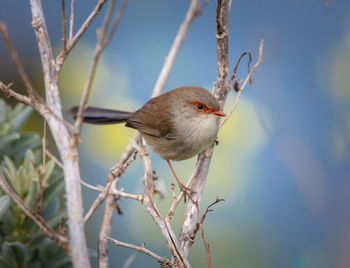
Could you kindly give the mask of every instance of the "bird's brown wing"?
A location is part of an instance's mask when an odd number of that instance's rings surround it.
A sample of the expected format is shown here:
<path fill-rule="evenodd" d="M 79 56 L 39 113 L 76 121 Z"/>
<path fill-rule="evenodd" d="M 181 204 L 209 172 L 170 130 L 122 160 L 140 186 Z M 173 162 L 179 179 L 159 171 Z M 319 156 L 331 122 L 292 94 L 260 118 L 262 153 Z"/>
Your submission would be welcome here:
<path fill-rule="evenodd" d="M 136 129 L 142 133 L 150 135 L 156 137 L 166 139 L 173 139 L 175 136 L 172 126 L 172 120 L 173 114 L 166 112 L 168 109 L 158 102 L 157 105 L 154 105 L 154 99 L 152 99 L 147 103 L 139 110 L 134 113 L 127 121 L 126 126 Z"/>

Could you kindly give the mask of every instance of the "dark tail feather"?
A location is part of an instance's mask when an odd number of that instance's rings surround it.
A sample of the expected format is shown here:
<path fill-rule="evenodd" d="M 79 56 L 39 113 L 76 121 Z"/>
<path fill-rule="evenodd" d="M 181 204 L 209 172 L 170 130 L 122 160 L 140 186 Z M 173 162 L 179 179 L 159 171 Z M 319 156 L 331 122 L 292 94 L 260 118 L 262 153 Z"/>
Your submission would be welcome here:
<path fill-rule="evenodd" d="M 85 113 L 84 112 L 83 122 L 93 124 L 102 124 L 100 125 L 109 124 L 116 124 L 126 122 L 127 120 L 133 113 L 129 112 L 122 111 L 109 109 L 106 109 L 94 107 L 87 107 Z M 68 110 L 68 114 L 74 119 L 76 119 L 78 112 L 79 106 L 74 106 Z"/>

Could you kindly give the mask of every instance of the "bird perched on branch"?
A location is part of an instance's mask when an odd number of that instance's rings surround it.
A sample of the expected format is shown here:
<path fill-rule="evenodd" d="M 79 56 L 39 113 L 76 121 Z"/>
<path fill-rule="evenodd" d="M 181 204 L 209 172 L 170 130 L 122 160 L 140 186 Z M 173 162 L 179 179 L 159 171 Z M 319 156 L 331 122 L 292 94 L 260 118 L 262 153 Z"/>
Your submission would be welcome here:
<path fill-rule="evenodd" d="M 183 86 L 170 91 L 151 99 L 141 108 L 135 112 L 131 112 L 93 107 L 87 107 L 83 117 L 83 122 L 98 125 L 125 123 L 125 126 L 136 129 L 139 131 L 144 139 L 154 152 L 167 161 L 181 189 L 185 194 L 187 189 L 179 180 L 171 164 L 170 160 L 178 161 L 188 159 L 200 153 L 214 143 L 219 129 L 219 117 L 227 116 L 220 109 L 219 103 L 215 96 L 208 91 L 200 87 L 190 86 Z M 74 106 L 68 112 L 75 120 L 77 116 L 79 106 Z"/>

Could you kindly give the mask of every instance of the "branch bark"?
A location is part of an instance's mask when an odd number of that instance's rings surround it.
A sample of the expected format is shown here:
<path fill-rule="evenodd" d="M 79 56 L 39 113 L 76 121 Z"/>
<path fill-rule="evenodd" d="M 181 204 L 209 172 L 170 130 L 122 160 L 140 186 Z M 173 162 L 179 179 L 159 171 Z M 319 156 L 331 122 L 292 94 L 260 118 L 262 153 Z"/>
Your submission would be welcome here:
<path fill-rule="evenodd" d="M 219 101 L 222 109 L 225 101 L 230 89 L 229 83 L 228 54 L 228 23 L 230 0 L 218 0 L 217 5 L 216 21 L 217 27 L 216 35 L 217 41 L 217 81 L 214 86 L 213 92 Z M 194 170 L 191 176 L 192 184 L 192 189 L 194 193 L 192 196 L 193 200 L 198 204 L 200 203 L 206 180 L 213 152 L 214 146 L 213 144 L 212 146 L 198 156 L 197 162 Z M 189 200 L 186 206 L 183 222 L 179 237 L 181 248 L 185 255 L 188 256 L 190 248 L 193 243 L 193 240 L 189 239 L 191 234 L 193 233 L 197 225 L 198 214 L 196 204 L 195 204 Z"/>
<path fill-rule="evenodd" d="M 145 254 L 155 259 L 162 265 L 170 265 L 170 264 L 169 260 L 163 257 L 161 257 L 151 251 L 147 249 L 142 245 L 143 246 L 138 246 L 131 244 L 122 242 L 112 238 L 109 237 L 105 238 L 112 242 L 118 246 L 119 246 L 132 249 Z"/>
<path fill-rule="evenodd" d="M 32 16 L 32 25 L 35 31 L 43 69 L 47 106 L 51 109 L 55 116 L 48 115 L 45 117 L 47 121 L 63 162 L 64 170 L 66 198 L 67 198 L 67 205 L 69 232 L 69 241 L 71 257 L 74 267 L 90 267 L 89 255 L 88 253 L 84 230 L 83 212 L 83 208 L 81 192 L 80 173 L 78 159 L 78 153 L 76 147 L 70 147 L 70 137 L 67 128 L 62 122 L 62 107 L 59 94 L 58 81 L 58 69 L 53 56 L 52 49 L 40 0 L 30 0 Z"/>
<path fill-rule="evenodd" d="M 138 144 L 134 144 L 135 148 L 139 151 L 144 167 L 144 176 L 143 180 L 145 192 L 144 196 L 143 205 L 146 207 L 147 211 L 159 228 L 173 257 L 172 264 L 173 262 L 174 267 L 178 267 L 191 268 L 190 264 L 187 258 L 182 251 L 178 240 L 170 225 L 161 215 L 157 207 L 153 197 L 154 195 L 154 187 L 151 163 L 148 153 L 145 147 L 144 147 L 141 142 Z"/>
<path fill-rule="evenodd" d="M 84 33 L 87 29 L 95 17 L 96 17 L 107 0 L 99 0 L 95 7 L 89 16 L 81 26 L 75 35 L 73 36 L 74 11 L 74 1 L 72 0 L 71 5 L 70 27 L 70 31 L 68 43 L 67 44 L 66 49 L 63 49 L 57 57 L 56 60 L 57 69 L 60 70 L 68 54 L 74 47 Z"/>
<path fill-rule="evenodd" d="M 113 218 L 115 210 L 115 207 L 117 199 L 115 195 L 111 194 L 108 194 L 106 200 L 105 208 L 100 228 L 98 241 L 99 241 L 98 247 L 99 259 L 99 268 L 108 268 L 108 240 L 106 239 L 106 235 L 110 235 Z M 116 186 L 118 182 L 118 180 L 114 180 L 112 184 L 111 185 L 111 189 L 116 189 Z"/>

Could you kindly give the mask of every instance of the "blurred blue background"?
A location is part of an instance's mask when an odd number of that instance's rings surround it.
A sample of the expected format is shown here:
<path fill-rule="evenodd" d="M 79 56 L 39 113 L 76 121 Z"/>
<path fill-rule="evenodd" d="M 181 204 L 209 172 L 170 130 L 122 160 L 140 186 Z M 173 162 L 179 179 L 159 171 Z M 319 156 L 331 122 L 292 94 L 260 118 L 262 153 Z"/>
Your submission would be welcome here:
<path fill-rule="evenodd" d="M 229 52 L 231 69 L 241 53 L 247 50 L 253 52 L 253 62 L 257 59 L 259 40 L 265 39 L 264 62 L 254 74 L 254 85 L 246 88 L 237 109 L 219 134 L 220 145 L 216 147 L 201 205 L 203 209 L 218 196 L 227 200 L 217 205 L 207 218 L 204 225 L 211 248 L 213 267 L 274 268 L 284 267 L 303 268 L 350 267 L 350 162 L 350 0 L 330 0 L 327 6 L 324 1 L 233 0 L 229 24 Z M 165 58 L 188 8 L 189 1 L 140 1 L 130 0 L 113 41 L 102 55 L 89 104 L 128 110 L 137 109 L 148 100 Z M 168 90 L 184 85 L 197 85 L 211 90 L 216 79 L 215 0 L 204 8 L 204 14 L 195 20 L 181 50 L 166 86 Z M 81 166 L 83 179 L 92 184 L 104 184 L 110 168 L 117 160 L 135 132 L 122 126 L 93 127 L 84 125 L 81 149 Z M 42 92 L 43 84 L 39 56 L 31 23 L 31 15 L 28 2 L 2 0 L 0 12 L 0 20 L 6 23 L 21 60 L 37 88 Z M 114 217 L 112 236 L 121 241 L 138 244 L 146 241 L 146 247 L 163 256 L 170 256 L 159 231 L 142 206 L 131 200 L 123 200 L 119 203 L 125 215 Z M 71 52 L 60 76 L 60 86 L 64 109 L 78 103 L 92 59 L 96 38 L 95 30 L 102 22 L 105 6 L 75 49 Z M 56 52 L 61 50 L 62 27 L 60 1 L 43 1 L 51 40 Z M 14 89 L 24 89 L 3 43 L 0 42 L 0 80 L 6 83 L 14 81 Z M 169 193 L 167 198 L 158 202 L 161 211 L 165 214 L 171 201 L 170 183 L 174 180 L 165 162 L 151 153 L 152 164 Z M 122 177 L 120 186 L 130 193 L 141 193 L 142 166 L 139 160 Z M 100 218 L 104 210 L 100 209 L 87 225 L 88 246 L 96 250 Z M 189 256 L 193 267 L 206 267 L 205 254 L 202 242 L 198 236 Z M 132 251 L 110 245 L 110 267 L 121 267 Z M 95 1 L 76 1 L 76 31 L 94 6 Z M 195 163 L 194 159 L 174 164 L 182 181 L 187 180 Z M 131 267 L 158 267 L 154 259 L 138 254 Z M 87 209 L 97 194 L 93 192 L 84 188 L 84 202 Z M 173 225 L 178 233 L 182 220 L 182 206 L 177 212 Z M 42 124 L 35 116 L 25 129 L 42 129 Z M 231 93 L 224 110 L 228 111 L 236 93 Z M 247 73 L 241 67 L 240 77 Z M 97 267 L 97 259 L 92 257 L 93 264 Z"/>

